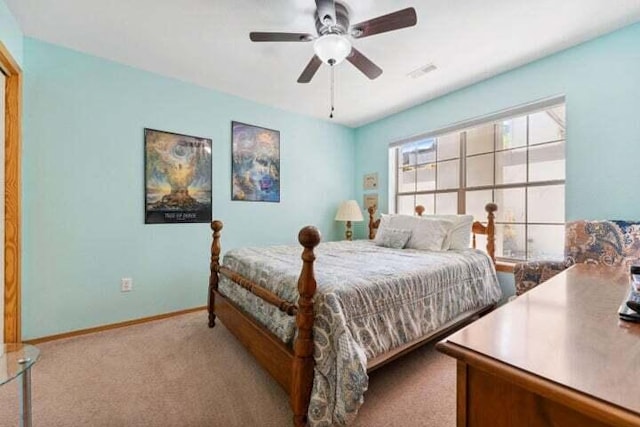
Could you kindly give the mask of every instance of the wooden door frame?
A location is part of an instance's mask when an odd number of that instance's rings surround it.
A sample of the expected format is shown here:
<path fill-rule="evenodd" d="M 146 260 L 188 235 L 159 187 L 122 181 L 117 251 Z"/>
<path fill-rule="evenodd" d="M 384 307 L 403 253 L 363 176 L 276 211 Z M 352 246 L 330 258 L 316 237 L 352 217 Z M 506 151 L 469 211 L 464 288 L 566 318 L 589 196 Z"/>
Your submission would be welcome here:
<path fill-rule="evenodd" d="M 4 251 L 5 255 L 4 262 L 4 342 L 21 342 L 21 334 L 21 203 L 21 115 L 22 93 L 22 71 L 4 44 L 0 40 L 0 68 L 6 76 L 5 85 L 5 118 L 5 153 L 5 213 L 4 226 L 5 232 Z"/>

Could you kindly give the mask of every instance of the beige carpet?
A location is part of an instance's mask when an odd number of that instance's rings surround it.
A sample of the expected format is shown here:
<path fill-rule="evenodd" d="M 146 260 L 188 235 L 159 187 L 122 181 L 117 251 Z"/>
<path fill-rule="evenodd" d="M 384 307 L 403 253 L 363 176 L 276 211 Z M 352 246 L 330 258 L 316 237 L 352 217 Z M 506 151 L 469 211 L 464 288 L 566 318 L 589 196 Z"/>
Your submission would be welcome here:
<path fill-rule="evenodd" d="M 33 369 L 33 409 L 34 427 L 52 426 L 290 426 L 291 415 L 287 396 L 220 323 L 213 330 L 206 327 L 206 315 L 203 311 L 154 322 L 63 340 L 40 344 L 41 358 Z M 381 426 L 423 426 L 446 427 L 455 425 L 455 361 L 434 350 L 433 346 L 425 346 L 371 374 L 369 389 L 356 423 L 358 427 Z M 12 382 L 0 387 L 0 426 L 14 426 L 18 424 L 17 382 Z"/>

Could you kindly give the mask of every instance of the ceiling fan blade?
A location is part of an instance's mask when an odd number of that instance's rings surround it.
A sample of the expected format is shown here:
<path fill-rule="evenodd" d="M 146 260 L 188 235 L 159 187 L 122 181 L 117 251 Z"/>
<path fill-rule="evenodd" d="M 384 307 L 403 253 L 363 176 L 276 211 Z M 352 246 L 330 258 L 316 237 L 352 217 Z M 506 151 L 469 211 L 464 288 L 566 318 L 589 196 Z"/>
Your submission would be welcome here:
<path fill-rule="evenodd" d="M 299 83 L 309 83 L 315 74 L 322 63 L 321 59 L 316 55 L 314 55 L 301 74 L 297 81 Z"/>
<path fill-rule="evenodd" d="M 376 65 L 359 51 L 353 47 L 350 55 L 345 58 L 370 79 L 372 80 L 380 76 L 383 72 L 381 68 Z"/>
<path fill-rule="evenodd" d="M 411 7 L 401 10 L 366 21 L 351 26 L 351 35 L 355 38 L 362 38 L 378 34 L 416 25 L 417 21 L 416 13 L 414 8 Z"/>
<path fill-rule="evenodd" d="M 272 32 L 250 32 L 250 40 L 254 42 L 307 42 L 313 39 L 313 35 L 306 33 L 294 33 Z"/>
<path fill-rule="evenodd" d="M 321 23 L 324 24 L 335 25 L 337 21 L 336 17 L 335 0 L 316 0 L 317 13 Z M 329 19 L 332 21 L 328 23 L 324 20 Z"/>

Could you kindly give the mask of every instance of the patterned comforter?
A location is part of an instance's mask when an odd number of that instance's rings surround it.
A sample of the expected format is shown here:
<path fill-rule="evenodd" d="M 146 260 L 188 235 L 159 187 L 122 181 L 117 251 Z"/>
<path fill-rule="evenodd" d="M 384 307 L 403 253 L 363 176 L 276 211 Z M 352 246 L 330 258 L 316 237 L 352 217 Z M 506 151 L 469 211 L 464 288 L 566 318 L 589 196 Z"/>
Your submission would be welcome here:
<path fill-rule="evenodd" d="M 404 249 L 391 249 L 377 246 L 370 241 L 322 242 L 314 251 L 316 258 L 314 265 L 317 288 L 314 304 L 316 317 L 314 326 L 315 362 L 314 382 L 309 411 L 309 423 L 313 426 L 346 425 L 355 418 L 368 385 L 367 360 L 427 334 L 464 312 L 496 302 L 502 297 L 492 262 L 486 254 L 475 250 L 432 252 Z M 297 283 L 302 263 L 300 246 L 274 246 L 266 248 L 245 248 L 229 251 L 224 257 L 223 264 L 288 300 L 297 303 Z M 242 307 L 284 341 L 290 344 L 295 334 L 295 318 L 287 315 L 221 276 L 219 291 Z"/>

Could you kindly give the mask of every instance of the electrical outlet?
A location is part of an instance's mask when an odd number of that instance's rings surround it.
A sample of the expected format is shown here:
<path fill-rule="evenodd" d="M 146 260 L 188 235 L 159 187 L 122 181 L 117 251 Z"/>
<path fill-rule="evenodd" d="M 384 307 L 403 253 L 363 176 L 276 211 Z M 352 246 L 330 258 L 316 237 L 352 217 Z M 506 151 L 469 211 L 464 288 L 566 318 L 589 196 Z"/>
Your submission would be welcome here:
<path fill-rule="evenodd" d="M 132 278 L 122 278 L 121 281 L 121 292 L 128 292 L 132 290 L 133 286 L 133 282 Z"/>

